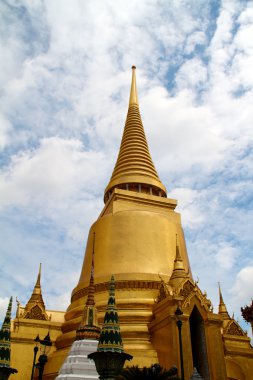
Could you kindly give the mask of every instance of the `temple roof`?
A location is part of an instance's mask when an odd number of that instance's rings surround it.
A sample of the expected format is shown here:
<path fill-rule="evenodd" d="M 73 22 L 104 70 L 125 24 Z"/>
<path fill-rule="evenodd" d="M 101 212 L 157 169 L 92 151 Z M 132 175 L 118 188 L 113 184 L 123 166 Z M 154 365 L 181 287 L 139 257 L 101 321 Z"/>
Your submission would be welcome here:
<path fill-rule="evenodd" d="M 132 69 L 132 81 L 130 95 L 128 112 L 120 148 L 116 164 L 109 183 L 105 190 L 105 201 L 107 201 L 109 192 L 113 190 L 116 187 L 121 187 L 134 184 L 148 186 L 156 192 L 160 193 L 161 196 L 166 196 L 166 189 L 159 178 L 151 157 L 141 119 L 138 100 L 135 71 L 137 67 L 133 66 Z"/>

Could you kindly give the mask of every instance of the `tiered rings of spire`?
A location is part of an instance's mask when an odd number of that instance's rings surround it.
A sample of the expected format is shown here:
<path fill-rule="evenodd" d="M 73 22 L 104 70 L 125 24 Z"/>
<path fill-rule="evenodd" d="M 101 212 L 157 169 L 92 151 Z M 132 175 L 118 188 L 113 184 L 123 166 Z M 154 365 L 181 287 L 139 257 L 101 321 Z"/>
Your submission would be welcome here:
<path fill-rule="evenodd" d="M 151 157 L 142 123 L 139 107 L 136 83 L 136 78 L 135 73 L 136 67 L 132 66 L 132 80 L 128 112 L 118 158 L 109 183 L 105 190 L 105 203 L 109 199 L 110 195 L 114 188 L 118 188 L 165 197 L 166 197 L 166 189 L 159 178 Z"/>

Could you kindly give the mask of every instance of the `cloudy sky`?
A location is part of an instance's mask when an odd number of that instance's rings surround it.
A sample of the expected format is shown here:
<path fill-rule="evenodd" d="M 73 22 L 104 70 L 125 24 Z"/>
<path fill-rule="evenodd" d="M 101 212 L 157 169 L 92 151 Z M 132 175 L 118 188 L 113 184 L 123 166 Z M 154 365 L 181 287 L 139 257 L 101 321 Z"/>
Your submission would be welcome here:
<path fill-rule="evenodd" d="M 103 193 L 112 172 L 118 151 L 127 111 L 132 65 L 137 65 L 137 81 L 142 118 L 154 162 L 161 179 L 168 190 L 168 196 L 178 200 L 194 277 L 217 309 L 218 299 L 217 282 L 221 282 L 223 294 L 229 312 L 241 321 L 240 307 L 251 301 L 253 284 L 253 150 L 252 146 L 253 134 L 253 1 L 233 0 L 117 0 L 35 0 L 1 0 L 0 5 L 0 80 L 1 84 L 0 121 L 0 276 L 1 280 L 0 297 L 1 320 L 9 297 L 17 296 L 22 304 L 26 303 L 34 286 L 40 261 L 42 265 L 42 283 L 44 298 L 47 308 L 65 309 L 69 305 L 70 294 L 79 277 L 89 228 L 103 207 Z"/>

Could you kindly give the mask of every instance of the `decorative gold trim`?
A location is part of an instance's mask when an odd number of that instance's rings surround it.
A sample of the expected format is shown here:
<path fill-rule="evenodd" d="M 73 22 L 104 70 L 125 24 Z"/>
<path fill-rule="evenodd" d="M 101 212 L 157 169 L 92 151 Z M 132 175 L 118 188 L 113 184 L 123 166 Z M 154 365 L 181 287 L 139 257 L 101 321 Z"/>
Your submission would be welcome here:
<path fill-rule="evenodd" d="M 160 281 L 154 281 L 134 280 L 131 280 L 127 281 L 117 281 L 116 284 L 116 290 L 143 289 L 152 289 L 158 290 L 160 285 Z M 71 298 L 71 302 L 75 301 L 79 299 L 88 295 L 88 291 L 89 287 L 86 287 L 79 290 L 75 293 L 73 294 Z M 108 291 L 109 287 L 109 283 L 108 282 L 105 282 L 101 283 L 95 284 L 95 293 L 103 292 Z"/>

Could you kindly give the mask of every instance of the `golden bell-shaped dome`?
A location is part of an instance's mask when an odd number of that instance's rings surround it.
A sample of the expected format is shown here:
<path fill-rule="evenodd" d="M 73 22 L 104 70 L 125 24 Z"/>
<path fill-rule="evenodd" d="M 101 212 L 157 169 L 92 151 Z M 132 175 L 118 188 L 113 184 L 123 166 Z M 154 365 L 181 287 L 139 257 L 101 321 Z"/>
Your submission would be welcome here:
<path fill-rule="evenodd" d="M 124 130 L 119 153 L 117 161 L 109 183 L 105 190 L 105 195 L 104 200 L 107 201 L 111 192 L 115 188 L 123 188 L 130 190 L 166 197 L 166 189 L 160 180 L 152 160 L 150 154 L 144 130 L 141 119 L 139 108 L 135 73 L 136 67 L 132 66 L 132 81 L 130 94 L 129 107 Z"/>

